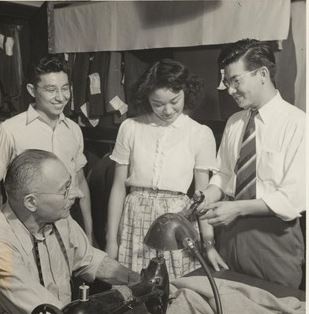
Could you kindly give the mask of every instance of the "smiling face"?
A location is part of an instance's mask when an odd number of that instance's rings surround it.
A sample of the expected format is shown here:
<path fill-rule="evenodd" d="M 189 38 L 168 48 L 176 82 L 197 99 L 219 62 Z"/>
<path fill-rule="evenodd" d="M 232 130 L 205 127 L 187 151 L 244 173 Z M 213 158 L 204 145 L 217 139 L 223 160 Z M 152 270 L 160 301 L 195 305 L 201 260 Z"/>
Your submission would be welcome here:
<path fill-rule="evenodd" d="M 42 116 L 52 120 L 58 119 L 59 115 L 62 113 L 65 106 L 68 102 L 70 98 L 70 87 L 68 79 L 68 75 L 62 71 L 60 72 L 55 72 L 44 74 L 40 76 L 40 80 L 35 86 L 31 84 L 27 85 L 28 92 L 35 98 L 35 108 Z"/>
<path fill-rule="evenodd" d="M 151 93 L 148 98 L 150 104 L 154 115 L 164 122 L 168 125 L 174 122 L 183 111 L 184 107 L 184 91 L 180 90 L 179 92 L 175 92 L 167 88 L 158 88 Z"/>
<path fill-rule="evenodd" d="M 225 75 L 225 79 L 228 92 L 234 99 L 240 108 L 247 109 L 249 108 L 254 109 L 261 107 L 261 82 L 259 78 L 259 69 L 253 71 L 247 70 L 246 66 L 243 60 L 241 59 L 237 61 L 226 66 L 224 71 Z"/>

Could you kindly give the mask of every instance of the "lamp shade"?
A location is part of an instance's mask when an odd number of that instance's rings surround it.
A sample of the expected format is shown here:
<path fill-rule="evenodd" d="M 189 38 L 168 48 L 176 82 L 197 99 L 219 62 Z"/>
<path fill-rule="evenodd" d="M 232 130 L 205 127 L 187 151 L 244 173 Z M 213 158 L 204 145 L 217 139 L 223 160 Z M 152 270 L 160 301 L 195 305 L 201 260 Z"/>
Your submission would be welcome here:
<path fill-rule="evenodd" d="M 156 250 L 167 251 L 181 249 L 185 247 L 184 243 L 184 239 L 189 238 L 194 241 L 198 240 L 198 235 L 196 231 L 191 224 L 185 217 L 180 214 L 172 213 L 167 213 L 160 216 L 153 222 L 148 231 L 144 239 L 144 243 L 149 247 Z"/>

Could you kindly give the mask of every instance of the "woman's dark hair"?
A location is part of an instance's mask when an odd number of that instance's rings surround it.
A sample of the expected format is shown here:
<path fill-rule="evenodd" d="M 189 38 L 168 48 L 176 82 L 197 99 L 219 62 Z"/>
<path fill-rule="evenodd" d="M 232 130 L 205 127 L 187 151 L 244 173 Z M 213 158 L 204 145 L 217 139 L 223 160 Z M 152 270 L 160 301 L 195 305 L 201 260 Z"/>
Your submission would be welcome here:
<path fill-rule="evenodd" d="M 69 68 L 67 63 L 62 57 L 55 55 L 48 55 L 42 58 L 41 58 L 37 64 L 33 66 L 32 72 L 30 75 L 30 82 L 34 85 L 38 85 L 36 84 L 40 81 L 40 77 L 45 74 L 63 72 L 69 75 Z"/>
<path fill-rule="evenodd" d="M 270 43 L 265 42 L 252 39 L 244 39 L 228 45 L 221 51 L 218 60 L 218 64 L 221 69 L 230 64 L 236 62 L 242 58 L 246 64 L 247 70 L 251 71 L 252 70 L 257 69 L 263 66 L 267 67 L 269 71 L 271 80 L 275 85 L 276 63 L 274 54 L 273 49 Z"/>
<path fill-rule="evenodd" d="M 184 109 L 190 109 L 194 108 L 197 102 L 197 98 L 202 88 L 202 81 L 195 76 L 191 75 L 186 67 L 181 63 L 171 59 L 163 59 L 151 65 L 135 84 L 133 92 L 134 92 L 133 102 L 136 108 L 139 113 L 148 113 L 152 112 L 152 109 L 148 99 L 150 94 L 157 89 L 162 88 L 167 88 L 175 92 L 184 91 L 185 99 Z"/>

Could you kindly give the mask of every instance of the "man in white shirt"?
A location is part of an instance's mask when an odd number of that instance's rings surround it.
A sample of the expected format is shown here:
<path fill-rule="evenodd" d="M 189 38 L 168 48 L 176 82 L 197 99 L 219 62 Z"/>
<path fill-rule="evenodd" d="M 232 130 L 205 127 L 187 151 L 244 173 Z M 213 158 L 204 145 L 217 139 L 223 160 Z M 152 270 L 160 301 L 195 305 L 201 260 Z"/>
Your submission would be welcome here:
<path fill-rule="evenodd" d="M 73 184 L 77 186 L 81 192 L 79 201 L 80 209 L 77 205 L 72 212 L 73 217 L 82 225 L 90 241 L 92 241 L 92 223 L 90 197 L 88 185 L 84 175 L 83 168 L 87 162 L 83 152 L 84 146 L 82 133 L 80 127 L 73 121 L 64 116 L 63 111 L 69 100 L 71 95 L 70 90 L 70 84 L 68 78 L 68 66 L 66 62 L 55 56 L 48 56 L 42 58 L 34 68 L 32 74 L 31 83 L 27 83 L 27 89 L 29 93 L 34 99 L 34 103 L 30 104 L 27 111 L 21 113 L 3 122 L 0 126 L 0 180 L 5 178 L 6 169 L 11 160 L 26 149 L 34 148 L 49 151 L 55 153 L 66 166 L 72 176 Z M 79 211 L 81 211 L 82 219 L 79 218 Z"/>
<path fill-rule="evenodd" d="M 6 190 L 8 194 L 8 203 L 4 205 L 0 212 L 0 313 L 31 313 L 35 307 L 43 303 L 48 303 L 61 308 L 71 301 L 71 293 L 70 280 L 72 275 L 80 277 L 89 282 L 95 279 L 105 280 L 113 284 L 127 284 L 139 280 L 139 275 L 129 270 L 111 258 L 104 252 L 92 247 L 83 231 L 70 215 L 70 208 L 79 193 L 72 184 L 72 177 L 64 165 L 53 153 L 41 150 L 31 149 L 23 152 L 14 159 L 8 168 L 5 183 Z"/>
<path fill-rule="evenodd" d="M 206 213 L 202 217 L 204 223 L 209 224 L 205 245 L 210 262 L 216 270 L 223 266 L 224 260 L 232 270 L 244 273 L 284 285 L 297 288 L 301 282 L 304 253 L 303 238 L 298 220 L 305 208 L 305 113 L 282 99 L 274 81 L 276 67 L 274 53 L 267 44 L 255 40 L 245 39 L 230 45 L 221 52 L 219 59 L 220 68 L 224 69 L 224 83 L 228 92 L 243 110 L 232 115 L 227 123 L 217 157 L 220 170 L 213 176 L 205 193 L 205 202 L 198 208 Z M 217 252 L 214 246 L 214 233 L 212 227 L 218 227 L 218 237 L 216 241 Z"/>

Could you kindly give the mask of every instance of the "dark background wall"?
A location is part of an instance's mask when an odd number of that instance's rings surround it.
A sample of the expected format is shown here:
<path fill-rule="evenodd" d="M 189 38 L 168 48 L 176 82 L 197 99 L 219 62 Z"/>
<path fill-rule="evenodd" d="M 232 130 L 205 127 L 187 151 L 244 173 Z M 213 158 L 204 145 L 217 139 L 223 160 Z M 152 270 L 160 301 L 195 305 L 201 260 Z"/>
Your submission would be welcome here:
<path fill-rule="evenodd" d="M 217 133 L 222 128 L 222 124 L 227 120 L 229 116 L 239 109 L 231 97 L 224 91 L 219 91 L 216 89 L 219 81 L 219 72 L 217 66 L 217 58 L 222 47 L 221 45 L 214 45 L 212 46 L 204 46 L 184 48 L 156 49 L 140 51 L 135 53 L 140 60 L 138 70 L 144 69 L 157 58 L 158 59 L 165 56 L 171 57 L 186 64 L 192 71 L 203 79 L 205 83 L 205 90 L 201 98 L 200 105 L 196 110 L 192 112 L 192 117 L 200 122 L 211 124 Z M 27 81 L 27 75 L 30 65 L 48 52 L 47 7 L 47 3 L 45 3 L 39 8 L 5 2 L 0 2 L 0 31 L 1 29 L 1 24 L 21 25 L 22 30 L 20 33 L 22 56 L 23 72 L 23 89 Z M 278 65 L 277 84 L 280 91 L 286 100 L 293 103 L 295 98 L 294 91 L 294 86 L 296 74 L 296 64 L 294 43 L 291 30 L 288 39 L 282 42 L 283 49 L 276 52 L 276 56 Z M 114 124 L 111 116 L 105 115 L 101 120 L 98 128 L 89 127 L 83 128 L 86 139 L 87 138 L 91 146 L 96 145 L 99 147 L 103 145 L 102 153 L 111 147 L 110 143 L 116 135 L 119 124 Z M 20 98 L 19 111 L 23 111 L 31 100 L 24 89 L 23 90 L 23 97 Z M 6 67 L 0 66 L 0 77 L 4 81 L 8 76 L 1 72 Z M 6 61 L 0 57 L 0 63 L 6 63 Z M 215 125 L 220 125 L 217 131 Z M 73 113 L 72 118 L 76 118 Z M 2 116 L 3 120 L 7 116 Z"/>

